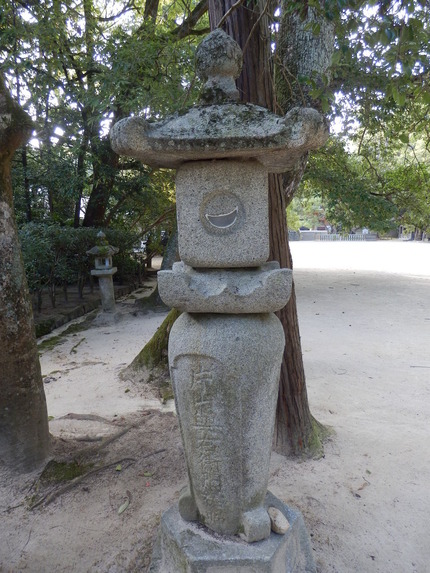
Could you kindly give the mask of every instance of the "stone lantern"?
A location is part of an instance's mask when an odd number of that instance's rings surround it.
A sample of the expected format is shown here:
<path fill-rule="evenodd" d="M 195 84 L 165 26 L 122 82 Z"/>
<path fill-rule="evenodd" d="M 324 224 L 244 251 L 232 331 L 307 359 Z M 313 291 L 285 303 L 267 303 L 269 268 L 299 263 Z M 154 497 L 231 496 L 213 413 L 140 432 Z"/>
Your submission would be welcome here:
<path fill-rule="evenodd" d="M 283 329 L 274 312 L 286 305 L 291 292 L 292 278 L 290 269 L 280 269 L 277 261 L 269 263 L 268 172 L 283 172 L 291 168 L 302 154 L 323 144 L 328 134 L 323 118 L 313 109 L 294 109 L 282 118 L 263 108 L 239 102 L 235 82 L 241 70 L 242 54 L 239 45 L 221 30 L 216 30 L 204 39 L 197 51 L 197 70 L 206 81 L 200 105 L 156 123 L 135 117 L 120 121 L 111 130 L 112 147 L 117 153 L 134 157 L 151 166 L 175 168 L 179 251 L 181 262 L 175 263 L 172 270 L 158 272 L 159 293 L 166 304 L 184 312 L 172 327 L 169 340 L 169 365 L 189 476 L 188 488 L 181 495 L 178 506 L 167 511 L 163 517 L 151 568 L 152 573 L 298 572 L 315 571 L 306 530 L 300 514 L 286 506 L 267 491 L 280 367 L 285 343 Z M 270 513 L 283 521 L 282 535 L 271 532 Z"/>
<path fill-rule="evenodd" d="M 101 230 L 97 235 L 97 243 L 95 247 L 87 251 L 87 255 L 95 255 L 95 269 L 91 270 L 91 276 L 98 277 L 101 296 L 102 311 L 112 313 L 115 311 L 115 299 L 113 281 L 113 275 L 117 272 L 117 268 L 113 266 L 112 256 L 117 253 L 119 249 L 108 244 L 105 234 Z"/>

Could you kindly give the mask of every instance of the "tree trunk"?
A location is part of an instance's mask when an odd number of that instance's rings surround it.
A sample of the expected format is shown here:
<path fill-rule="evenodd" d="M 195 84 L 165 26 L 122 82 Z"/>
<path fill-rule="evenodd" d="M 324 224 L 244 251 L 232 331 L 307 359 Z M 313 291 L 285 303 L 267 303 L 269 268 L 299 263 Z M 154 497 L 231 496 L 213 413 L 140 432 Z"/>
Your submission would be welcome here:
<path fill-rule="evenodd" d="M 296 106 L 312 107 L 322 112 L 323 107 L 324 87 L 329 81 L 328 71 L 331 61 L 334 48 L 334 25 L 324 17 L 322 2 L 320 13 L 304 4 L 299 10 L 292 12 L 286 9 L 288 2 L 284 0 L 276 54 L 276 106 L 283 114 Z M 322 451 L 321 438 L 327 433 L 322 426 L 311 417 L 308 405 L 302 356 L 295 353 L 286 353 L 281 372 L 281 382 L 277 410 L 277 423 L 275 437 L 275 450 L 283 452 L 289 447 L 298 453 L 304 449 L 313 455 Z M 281 321 L 289 326 L 286 331 L 287 347 L 300 348 L 300 337 L 296 306 L 294 283 L 292 295 L 287 306 L 279 312 Z M 283 176 L 284 203 L 281 208 L 283 215 L 300 183 L 306 168 L 307 153 L 297 163 L 294 168 Z M 288 242 L 288 232 L 286 232 L 286 266 L 293 268 Z M 314 84 L 299 82 L 299 78 L 312 78 Z M 291 408 L 287 405 L 292 399 L 298 406 Z M 321 91 L 318 98 L 315 94 L 315 86 Z M 271 256 L 280 260 L 275 252 Z M 276 247 L 276 243 L 272 242 L 271 247 Z"/>
<path fill-rule="evenodd" d="M 31 133 L 32 127 L 30 119 L 12 99 L 7 91 L 2 77 L 0 75 L 0 116 L 2 120 L 0 126 L 0 345 L 2 349 L 0 360 L 0 461 L 10 468 L 20 471 L 28 471 L 33 469 L 48 456 L 49 448 L 49 434 L 46 404 L 34 330 L 32 310 L 21 255 L 14 215 L 11 180 L 11 160 L 15 150 L 27 140 Z"/>
<path fill-rule="evenodd" d="M 159 0 L 146 0 L 144 10 L 144 19 L 147 20 L 149 19 L 155 24 L 158 12 L 159 2 Z"/>
<path fill-rule="evenodd" d="M 280 320 L 284 328 L 286 343 L 281 369 L 276 416 L 276 423 L 274 439 L 274 449 L 280 453 L 284 453 L 318 455 L 322 450 L 321 440 L 319 434 L 320 426 L 314 422 L 309 409 L 301 344 L 294 281 L 293 281 L 291 297 L 287 305 L 276 314 Z M 288 231 L 286 221 L 286 200 L 283 186 L 282 175 L 269 174 L 269 210 L 271 239 L 270 244 L 270 260 L 277 260 L 282 268 L 293 268 L 292 259 L 288 242 Z"/>
<path fill-rule="evenodd" d="M 98 140 L 94 137 L 91 145 L 93 157 L 93 178 L 94 182 L 92 191 L 87 206 L 85 216 L 83 222 L 83 227 L 103 227 L 105 223 L 106 212 L 112 192 L 119 161 L 119 157 L 112 149 L 108 138 Z"/>
<path fill-rule="evenodd" d="M 21 157 L 23 170 L 24 180 L 24 196 L 25 200 L 26 222 L 32 222 L 32 210 L 31 197 L 30 182 L 28 176 L 28 167 L 27 148 L 26 144 L 22 149 Z"/>
<path fill-rule="evenodd" d="M 286 345 L 281 369 L 274 445 L 276 450 L 285 454 L 305 454 L 314 455 L 320 453 L 322 447 L 318 432 L 319 426 L 314 423 L 309 409 L 300 339 L 294 283 L 290 302 L 278 314 L 284 329 L 286 340 Z M 245 6 L 236 8 L 224 22 L 222 28 L 234 38 L 244 51 L 244 64 L 242 73 L 238 80 L 238 87 L 241 99 L 274 110 L 273 76 L 271 62 L 271 39 L 268 20 L 269 14 L 263 11 L 270 9 L 270 4 L 259 0 L 252 9 L 250 1 Z M 305 162 L 300 161 L 298 167 L 285 182 L 290 186 L 284 190 L 284 176 L 271 174 L 269 178 L 270 232 L 270 259 L 279 261 L 281 267 L 293 268 L 288 243 L 288 232 L 286 218 L 286 206 L 287 196 L 291 197 L 297 188 L 304 170 Z M 212 30 L 216 27 L 226 13 L 235 4 L 234 0 L 209 1 L 209 14 Z"/>
<path fill-rule="evenodd" d="M 74 212 L 74 228 L 79 228 L 80 224 L 81 204 L 84 191 L 86 174 L 85 167 L 85 159 L 88 147 L 88 131 L 85 127 L 78 153 L 77 164 L 77 169 L 76 173 L 77 177 L 77 195 Z M 85 112 L 82 113 L 84 121 L 86 127 L 88 122 Z"/>

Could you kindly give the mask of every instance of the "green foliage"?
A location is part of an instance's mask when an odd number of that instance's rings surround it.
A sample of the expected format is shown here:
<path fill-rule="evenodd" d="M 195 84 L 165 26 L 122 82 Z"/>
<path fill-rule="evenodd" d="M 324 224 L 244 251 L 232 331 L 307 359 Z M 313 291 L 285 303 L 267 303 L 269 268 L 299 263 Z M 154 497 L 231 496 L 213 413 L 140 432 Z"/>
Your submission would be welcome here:
<path fill-rule="evenodd" d="M 44 288 L 48 288 L 55 295 L 55 286 L 84 282 L 89 279 L 91 269 L 94 268 L 94 257 L 86 253 L 96 244 L 98 229 L 92 228 L 78 228 L 66 227 L 55 224 L 30 223 L 23 226 L 19 232 L 25 268 L 30 291 L 34 293 L 41 293 Z M 136 241 L 136 235 L 127 230 L 121 229 L 105 229 L 104 232 L 109 243 L 120 248 L 114 262 L 118 269 L 116 277 L 119 281 L 127 281 L 137 276 L 137 264 L 133 257 L 133 246 Z M 56 301 L 51 299 L 54 305 Z"/>
<path fill-rule="evenodd" d="M 322 199 L 317 190 L 311 190 L 306 193 L 300 192 L 294 197 L 287 209 L 287 215 L 288 229 L 298 231 L 303 226 L 309 229 L 315 229 L 320 225 L 324 224 L 323 220 L 325 216 L 325 211 L 322 205 Z"/>
<path fill-rule="evenodd" d="M 430 104 L 430 88 L 427 80 L 430 69 L 430 14 L 428 2 L 422 1 L 396 0 L 380 2 L 355 0 L 342 2 L 343 6 L 336 8 L 336 3 L 331 1 L 330 14 L 335 19 L 337 39 L 332 71 L 332 89 L 338 92 L 333 112 L 344 117 L 346 125 L 351 117 L 369 130 L 389 132 L 388 137 L 395 137 L 402 133 L 405 140 L 412 126 L 403 121 L 404 114 L 419 113 L 422 122 Z"/>
<path fill-rule="evenodd" d="M 135 161 L 116 157 L 109 148 L 108 131 L 113 122 L 136 111 L 150 122 L 195 102 L 200 85 L 195 76 L 193 57 L 199 33 L 180 38 L 177 32 L 180 22 L 190 14 L 198 1 L 167 0 L 160 3 L 156 20 L 144 17 L 145 1 L 100 2 L 93 0 L 78 3 L 73 0 L 26 2 L 0 1 L 0 64 L 16 99 L 25 107 L 35 121 L 37 145 L 27 145 L 26 154 L 14 156 L 15 206 L 19 225 L 32 221 L 78 227 L 96 194 L 101 206 L 96 218 L 88 217 L 84 224 L 131 230 L 137 235 L 151 233 L 156 245 L 162 228 L 170 233 L 173 224 L 174 186 L 172 173 L 166 170 L 150 170 Z M 386 140 L 393 151 L 398 142 L 405 146 L 419 141 L 430 147 L 428 127 L 430 110 L 430 9 L 426 0 L 310 0 L 306 2 L 288 0 L 281 3 L 284 14 L 299 15 L 314 39 L 323 33 L 323 18 L 335 25 L 336 39 L 331 69 L 328 74 L 294 78 L 294 70 L 286 70 L 288 81 L 295 80 L 321 110 L 339 119 L 353 151 L 330 147 L 312 161 L 304 190 L 326 205 L 330 216 L 347 226 L 375 225 L 380 231 L 398 223 L 425 227 L 427 214 L 425 189 L 426 167 L 399 165 L 388 174 L 365 139 Z M 39 245 L 45 256 L 28 270 L 31 284 L 39 286 L 47 275 L 40 267 L 56 268 L 55 275 L 67 275 L 68 269 L 61 269 L 61 258 L 44 244 Z M 133 274 L 133 260 L 125 257 L 118 277 Z M 87 260 L 75 264 L 82 275 L 88 274 Z M 206 15 L 195 27 L 200 30 L 207 25 Z M 377 165 L 378 178 L 368 164 Z M 296 225 L 289 212 L 290 227 Z"/>
<path fill-rule="evenodd" d="M 145 19 L 144 2 L 101 2 L 94 0 L 77 3 L 73 0 L 20 3 L 0 0 L 0 62 L 16 99 L 28 109 L 35 121 L 37 142 L 28 146 L 26 161 L 17 157 L 14 166 L 15 203 L 20 223 L 34 221 L 48 221 L 78 226 L 86 212 L 85 225 L 133 226 L 142 233 L 171 208 L 173 185 L 160 184 L 161 177 L 136 162 L 117 158 L 110 148 L 108 133 L 110 126 L 119 119 L 137 111 L 151 121 L 195 101 L 199 85 L 195 80 L 193 60 L 196 38 L 193 34 L 181 39 L 175 32 L 181 20 L 189 15 L 197 2 L 161 1 L 156 23 L 150 18 Z M 93 214 L 94 202 L 98 211 Z"/>
<path fill-rule="evenodd" d="M 287 208 L 287 221 L 288 229 L 291 231 L 298 231 L 300 227 L 304 224 L 299 215 L 297 211 L 294 207 L 293 203 L 295 203 L 295 202 L 294 198 L 293 200 L 289 205 Z"/>
<path fill-rule="evenodd" d="M 361 145 L 358 150 L 347 152 L 341 139 L 333 137 L 326 147 L 311 158 L 302 186 L 299 199 L 306 204 L 314 198 L 324 206 L 327 219 L 332 225 L 346 229 L 366 227 L 378 232 L 386 232 L 400 225 L 411 225 L 422 230 L 428 230 L 430 226 L 430 213 L 429 192 L 430 174 L 428 166 L 430 157 L 422 146 L 420 158 L 413 146 L 397 143 L 390 146 L 381 135 L 379 139 L 374 135 L 368 138 L 362 133 Z"/>

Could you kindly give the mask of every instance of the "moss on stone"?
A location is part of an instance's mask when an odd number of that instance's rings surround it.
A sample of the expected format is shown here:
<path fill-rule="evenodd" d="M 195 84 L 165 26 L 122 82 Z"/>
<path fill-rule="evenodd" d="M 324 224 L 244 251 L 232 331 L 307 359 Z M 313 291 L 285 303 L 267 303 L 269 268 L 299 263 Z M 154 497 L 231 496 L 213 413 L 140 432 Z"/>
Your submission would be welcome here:
<path fill-rule="evenodd" d="M 39 354 L 41 354 L 49 350 L 51 350 L 56 346 L 64 341 L 64 339 L 63 335 L 57 335 L 46 339 L 38 344 L 38 348 Z"/>

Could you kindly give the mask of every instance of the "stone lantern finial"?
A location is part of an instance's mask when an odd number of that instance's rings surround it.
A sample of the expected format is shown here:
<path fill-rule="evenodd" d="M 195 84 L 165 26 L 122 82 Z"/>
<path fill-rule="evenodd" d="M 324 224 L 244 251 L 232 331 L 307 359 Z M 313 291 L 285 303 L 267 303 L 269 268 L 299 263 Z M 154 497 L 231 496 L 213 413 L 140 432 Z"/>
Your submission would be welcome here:
<path fill-rule="evenodd" d="M 105 234 L 103 231 L 99 231 L 97 234 L 96 244 L 99 246 L 108 245 L 108 242 Z"/>
<path fill-rule="evenodd" d="M 241 73 L 243 61 L 242 52 L 238 44 L 227 34 L 222 29 L 217 29 L 204 39 L 199 46 L 196 53 L 196 63 L 197 71 L 200 77 L 207 80 L 200 98 L 204 103 L 213 104 L 228 101 L 235 101 L 239 99 L 239 93 L 236 87 L 235 80 Z"/>

